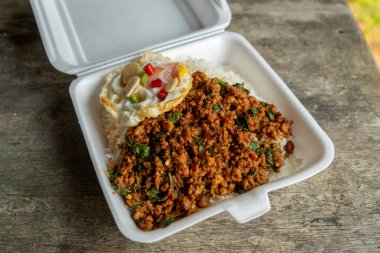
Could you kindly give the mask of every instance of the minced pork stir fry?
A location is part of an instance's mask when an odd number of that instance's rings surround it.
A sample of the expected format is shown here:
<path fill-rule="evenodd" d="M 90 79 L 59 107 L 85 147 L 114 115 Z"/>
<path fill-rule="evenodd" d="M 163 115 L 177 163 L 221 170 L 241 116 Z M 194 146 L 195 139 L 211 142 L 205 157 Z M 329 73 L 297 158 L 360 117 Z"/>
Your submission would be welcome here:
<path fill-rule="evenodd" d="M 125 198 L 127 206 L 132 209 L 134 222 L 143 230 L 152 230 L 159 227 L 165 227 L 174 221 L 195 212 L 199 208 L 208 207 L 210 198 L 248 191 L 268 181 L 267 173 L 269 169 L 277 171 L 282 167 L 284 158 L 293 153 L 294 145 L 289 140 L 284 147 L 285 152 L 281 147 L 281 141 L 292 135 L 292 121 L 284 118 L 274 105 L 259 101 L 250 95 L 241 83 L 230 85 L 218 79 L 209 79 L 203 72 L 194 72 L 193 77 L 193 87 L 183 101 L 170 111 L 155 118 L 146 119 L 137 126 L 126 130 L 125 143 L 119 146 L 121 153 L 119 165 L 115 166 L 111 160 L 108 167 L 110 179 L 119 193 Z"/>

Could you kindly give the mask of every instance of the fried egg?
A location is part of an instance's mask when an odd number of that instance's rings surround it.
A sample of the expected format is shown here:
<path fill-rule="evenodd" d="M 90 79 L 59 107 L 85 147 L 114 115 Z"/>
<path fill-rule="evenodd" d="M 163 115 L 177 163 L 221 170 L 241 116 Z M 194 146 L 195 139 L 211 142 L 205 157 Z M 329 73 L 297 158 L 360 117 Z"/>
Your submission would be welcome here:
<path fill-rule="evenodd" d="M 105 76 L 105 82 L 99 95 L 100 101 L 113 118 L 121 125 L 127 127 L 131 127 L 135 126 L 146 118 L 154 118 L 165 112 L 170 110 L 181 102 L 190 90 L 192 86 L 192 78 L 189 70 L 186 65 L 180 62 L 174 62 L 169 58 L 157 53 L 146 52 L 143 56 L 124 66 L 114 70 Z"/>

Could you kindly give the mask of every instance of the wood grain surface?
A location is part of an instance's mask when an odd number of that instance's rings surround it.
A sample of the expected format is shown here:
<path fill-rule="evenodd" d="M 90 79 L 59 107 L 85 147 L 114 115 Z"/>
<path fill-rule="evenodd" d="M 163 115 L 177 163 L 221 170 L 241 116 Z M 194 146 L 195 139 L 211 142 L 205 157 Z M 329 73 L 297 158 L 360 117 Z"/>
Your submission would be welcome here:
<path fill-rule="evenodd" d="M 263 216 L 245 224 L 238 224 L 226 213 L 214 217 L 159 242 L 151 244 L 134 243 L 123 237 L 117 228 L 102 193 L 94 172 L 68 91 L 69 84 L 75 77 L 60 73 L 52 67 L 46 56 L 32 12 L 28 1 L 2 0 L 0 4 L 0 229 L 0 252 L 196 252 L 200 251 L 213 252 L 380 252 L 380 74 L 345 1 L 341 0 L 234 0 L 229 3 L 233 13 L 232 22 L 228 29 L 242 34 L 249 40 L 283 79 L 332 139 L 336 149 L 335 161 L 328 169 L 304 182 L 270 193 L 271 211 Z"/>

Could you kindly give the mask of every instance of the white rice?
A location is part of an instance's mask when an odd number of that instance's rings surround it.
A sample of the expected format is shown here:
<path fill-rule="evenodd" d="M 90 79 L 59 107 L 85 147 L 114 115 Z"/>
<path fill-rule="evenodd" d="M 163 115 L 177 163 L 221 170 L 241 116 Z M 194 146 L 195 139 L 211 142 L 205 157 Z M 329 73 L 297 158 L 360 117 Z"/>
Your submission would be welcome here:
<path fill-rule="evenodd" d="M 240 83 L 247 83 L 247 81 L 227 67 L 212 62 L 208 62 L 203 59 L 189 58 L 189 59 L 185 61 L 185 63 L 188 67 L 191 73 L 193 73 L 199 70 L 206 74 L 208 77 L 221 79 L 222 80 L 231 84 Z"/>

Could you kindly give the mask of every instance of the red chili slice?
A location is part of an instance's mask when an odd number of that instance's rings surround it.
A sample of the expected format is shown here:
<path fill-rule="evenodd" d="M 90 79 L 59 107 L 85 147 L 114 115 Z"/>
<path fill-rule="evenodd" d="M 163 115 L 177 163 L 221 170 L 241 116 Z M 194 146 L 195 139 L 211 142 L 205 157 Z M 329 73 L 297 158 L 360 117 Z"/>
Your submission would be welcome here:
<path fill-rule="evenodd" d="M 160 79 L 155 79 L 157 80 L 153 80 L 150 85 L 151 88 L 158 88 L 162 86 L 162 80 Z"/>
<path fill-rule="evenodd" d="M 167 98 L 168 92 L 165 90 L 164 89 L 160 90 L 157 94 L 157 96 L 161 101 L 164 100 L 165 100 L 166 96 Z"/>
<path fill-rule="evenodd" d="M 146 73 L 150 76 L 154 74 L 155 70 L 155 67 L 150 63 L 148 63 L 148 64 L 143 67 L 145 68 L 143 68 Z"/>

